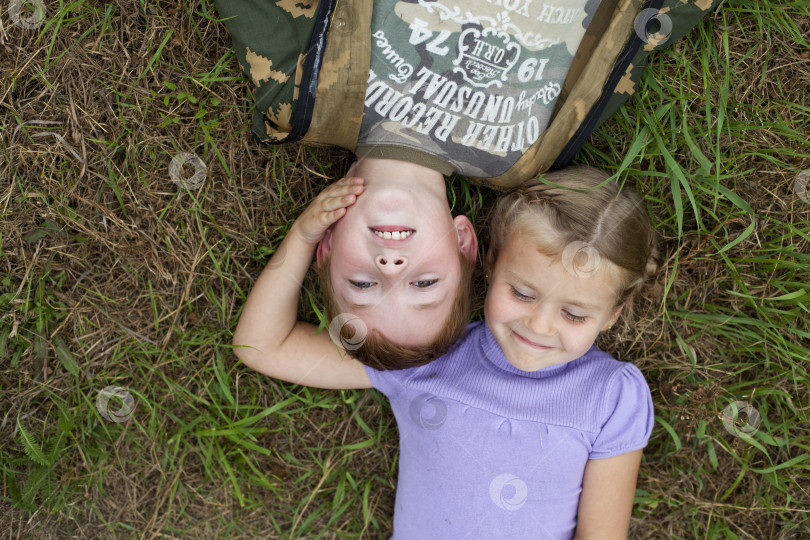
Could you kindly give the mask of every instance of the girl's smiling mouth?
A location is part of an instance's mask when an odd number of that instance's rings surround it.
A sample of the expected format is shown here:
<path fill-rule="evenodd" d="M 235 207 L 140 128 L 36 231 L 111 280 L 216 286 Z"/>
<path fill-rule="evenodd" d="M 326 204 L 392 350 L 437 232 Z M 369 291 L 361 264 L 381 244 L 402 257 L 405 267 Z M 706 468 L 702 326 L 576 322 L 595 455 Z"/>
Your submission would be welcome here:
<path fill-rule="evenodd" d="M 531 341 L 522 336 L 513 330 L 512 329 L 512 334 L 516 339 L 518 341 L 534 349 L 541 350 L 548 350 L 552 348 L 552 347 L 542 345 Z"/>

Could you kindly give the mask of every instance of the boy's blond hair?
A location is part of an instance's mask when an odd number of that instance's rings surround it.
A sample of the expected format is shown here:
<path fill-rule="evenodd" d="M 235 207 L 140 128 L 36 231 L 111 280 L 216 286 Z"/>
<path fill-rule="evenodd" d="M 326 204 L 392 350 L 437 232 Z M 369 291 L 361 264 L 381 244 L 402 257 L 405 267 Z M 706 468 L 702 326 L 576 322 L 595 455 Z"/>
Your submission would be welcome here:
<path fill-rule="evenodd" d="M 605 172 L 592 167 L 573 166 L 565 169 L 544 174 L 542 180 L 534 181 L 500 197 L 493 212 L 490 227 L 490 244 L 487 256 L 487 267 L 492 266 L 511 235 L 516 233 L 528 237 L 536 249 L 548 257 L 564 259 L 563 264 L 572 265 L 574 272 L 579 267 L 585 273 L 598 267 L 600 261 L 607 260 L 618 270 L 620 282 L 616 305 L 625 304 L 641 286 L 657 269 L 657 238 L 641 198 L 630 186 L 622 187 Z"/>
<path fill-rule="evenodd" d="M 475 259 L 468 258 L 459 250 L 460 271 L 459 282 L 450 311 L 437 335 L 430 343 L 419 346 L 404 346 L 391 342 L 381 333 L 375 330 L 367 334 L 358 348 L 348 353 L 364 364 L 378 370 L 393 370 L 420 366 L 426 364 L 447 353 L 463 334 L 470 320 L 472 306 L 471 283 L 476 264 Z M 326 314 L 330 322 L 341 313 L 331 281 L 329 257 L 316 267 L 321 288 Z M 340 327 L 341 337 L 348 341 L 352 340 L 355 330 L 350 323 Z"/>

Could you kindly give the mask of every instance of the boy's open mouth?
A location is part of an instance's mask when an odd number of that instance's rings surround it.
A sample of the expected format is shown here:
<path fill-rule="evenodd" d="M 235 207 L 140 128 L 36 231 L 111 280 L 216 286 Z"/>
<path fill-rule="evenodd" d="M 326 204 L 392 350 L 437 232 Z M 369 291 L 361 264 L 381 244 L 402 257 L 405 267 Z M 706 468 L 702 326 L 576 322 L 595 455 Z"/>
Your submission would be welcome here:
<path fill-rule="evenodd" d="M 370 230 L 378 237 L 385 240 L 404 240 L 410 237 L 415 231 L 415 230 L 400 226 L 379 226 L 375 227 L 370 227 Z"/>

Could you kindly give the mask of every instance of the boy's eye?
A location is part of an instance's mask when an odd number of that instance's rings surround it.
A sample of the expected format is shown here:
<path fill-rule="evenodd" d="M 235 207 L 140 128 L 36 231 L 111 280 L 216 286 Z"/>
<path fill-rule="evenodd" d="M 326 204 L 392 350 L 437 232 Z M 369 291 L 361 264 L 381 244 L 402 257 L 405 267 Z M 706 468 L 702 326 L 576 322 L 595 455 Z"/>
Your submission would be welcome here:
<path fill-rule="evenodd" d="M 524 301 L 530 301 L 534 299 L 530 296 L 526 295 L 517 290 L 514 286 L 510 286 L 511 292 L 512 295 L 519 300 Z"/>
<path fill-rule="evenodd" d="M 439 281 L 437 280 L 439 279 L 430 279 L 426 280 L 420 280 L 410 283 L 414 286 L 418 288 L 426 288 L 430 287 Z"/>
<path fill-rule="evenodd" d="M 575 315 L 567 311 L 563 311 L 564 317 L 569 320 L 573 322 L 580 323 L 585 321 L 587 317 Z"/>
<path fill-rule="evenodd" d="M 375 284 L 372 282 L 361 281 L 357 281 L 349 280 L 350 284 L 355 288 L 360 289 L 365 289 L 373 287 Z"/>

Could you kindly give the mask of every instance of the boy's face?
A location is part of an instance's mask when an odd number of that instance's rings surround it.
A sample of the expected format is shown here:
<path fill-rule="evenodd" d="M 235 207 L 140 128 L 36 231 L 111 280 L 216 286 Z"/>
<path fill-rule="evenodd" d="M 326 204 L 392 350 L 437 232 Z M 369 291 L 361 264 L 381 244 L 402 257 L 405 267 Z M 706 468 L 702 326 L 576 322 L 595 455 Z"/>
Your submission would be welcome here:
<path fill-rule="evenodd" d="M 616 292 L 619 288 L 619 281 L 612 263 L 603 260 L 592 274 L 584 278 L 568 270 L 561 261 L 542 254 L 518 234 L 511 234 L 506 244 L 499 254 L 492 270 L 484 311 L 487 324 L 511 364 L 524 371 L 534 371 L 573 360 L 585 354 L 593 344 L 598 334 L 614 323 L 622 308 L 616 306 Z"/>
<path fill-rule="evenodd" d="M 463 216 L 452 218 L 446 201 L 415 190 L 411 183 L 390 182 L 370 185 L 341 219 L 329 230 L 317 249 L 318 264 L 329 257 L 332 288 L 341 311 L 357 316 L 365 323 L 368 330 L 376 329 L 392 342 L 405 346 L 423 345 L 434 341 L 450 312 L 459 284 L 461 269 L 459 252 L 474 260 L 478 248 L 470 220 Z"/>

